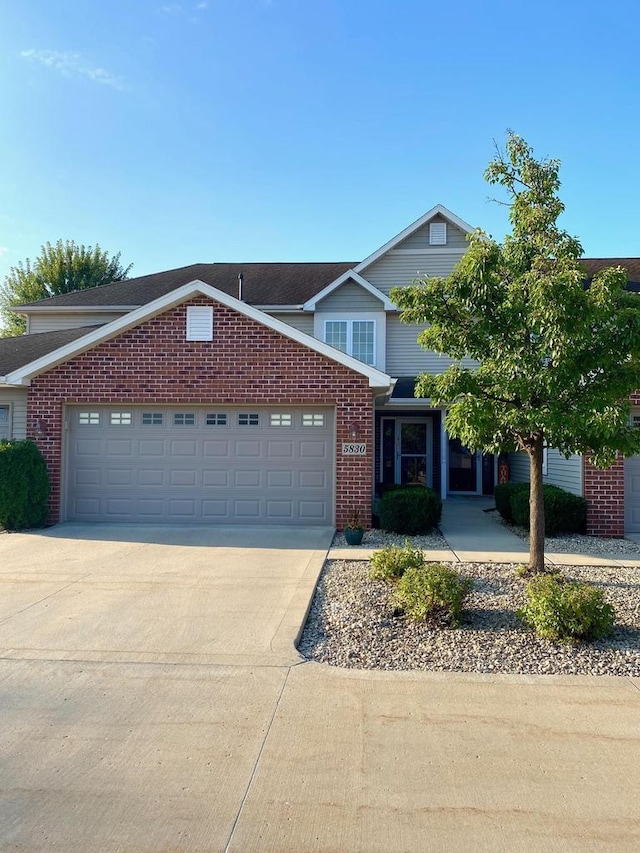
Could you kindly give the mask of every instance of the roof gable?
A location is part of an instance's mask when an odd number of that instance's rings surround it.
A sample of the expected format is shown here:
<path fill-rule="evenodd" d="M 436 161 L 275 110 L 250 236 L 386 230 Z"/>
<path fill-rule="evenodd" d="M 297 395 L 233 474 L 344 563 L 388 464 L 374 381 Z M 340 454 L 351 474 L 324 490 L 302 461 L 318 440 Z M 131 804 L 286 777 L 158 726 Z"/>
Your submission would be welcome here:
<path fill-rule="evenodd" d="M 380 301 L 384 310 L 394 310 L 395 306 L 388 297 L 354 270 L 348 270 L 336 280 L 329 284 L 313 297 L 303 304 L 303 310 L 308 311 L 316 311 L 319 303 L 337 289 L 347 282 L 351 281 L 358 285 Z"/>
<path fill-rule="evenodd" d="M 403 241 L 414 233 L 436 216 L 440 215 L 454 225 L 467 234 L 472 233 L 475 229 L 470 225 L 458 217 L 442 205 L 438 204 L 425 213 L 425 214 L 394 237 L 373 253 L 366 258 L 354 268 L 356 272 L 361 273 L 382 256 L 399 245 Z"/>
<path fill-rule="evenodd" d="M 88 333 L 45 354 L 0 377 L 0 382 L 9 385 L 28 385 L 31 378 L 86 351 L 103 342 L 111 339 L 144 321 L 158 315 L 198 294 L 208 297 L 303 345 L 368 378 L 370 387 L 389 389 L 393 383 L 389 376 L 357 360 L 273 317 L 201 281 L 195 280 L 102 326 L 92 329 Z"/>

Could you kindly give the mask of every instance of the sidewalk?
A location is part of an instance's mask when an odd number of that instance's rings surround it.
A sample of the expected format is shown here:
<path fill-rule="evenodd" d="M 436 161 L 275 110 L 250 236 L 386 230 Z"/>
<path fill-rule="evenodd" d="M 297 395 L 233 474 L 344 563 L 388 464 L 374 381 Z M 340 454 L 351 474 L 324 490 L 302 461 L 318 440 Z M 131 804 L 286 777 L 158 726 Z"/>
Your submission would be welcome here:
<path fill-rule="evenodd" d="M 444 501 L 440 530 L 448 545 L 448 549 L 425 550 L 425 558 L 430 561 L 461 562 L 527 563 L 529 555 L 528 544 L 497 522 L 493 498 L 455 497 Z M 640 566 L 640 555 L 628 555 L 616 553 L 596 555 L 587 553 L 569 553 L 546 551 L 544 560 L 553 565 Z M 358 559 L 367 560 L 378 548 L 359 547 L 331 548 L 328 555 L 329 559 Z"/>

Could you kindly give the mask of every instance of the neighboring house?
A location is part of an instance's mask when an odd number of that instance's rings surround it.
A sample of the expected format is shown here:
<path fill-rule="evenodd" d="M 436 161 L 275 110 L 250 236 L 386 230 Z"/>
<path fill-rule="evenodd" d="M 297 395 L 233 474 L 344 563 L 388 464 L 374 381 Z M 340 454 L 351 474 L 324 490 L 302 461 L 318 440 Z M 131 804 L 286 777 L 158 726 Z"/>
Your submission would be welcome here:
<path fill-rule="evenodd" d="M 52 483 L 51 520 L 236 523 L 259 524 L 334 524 L 341 529 L 354 508 L 370 518 L 372 497 L 393 483 L 424 483 L 447 496 L 491 494 L 496 480 L 495 456 L 470 452 L 445 433 L 444 412 L 413 396 L 415 376 L 422 371 L 443 372 L 451 360 L 418 347 L 419 327 L 402 324 L 388 291 L 427 275 L 447 275 L 465 251 L 470 226 L 439 204 L 363 261 L 338 263 L 198 264 L 47 299 L 20 307 L 27 319 L 27 335 L 0 341 L 0 436 L 34 439 L 47 459 Z M 596 503 L 607 504 L 608 496 L 600 489 Z"/>

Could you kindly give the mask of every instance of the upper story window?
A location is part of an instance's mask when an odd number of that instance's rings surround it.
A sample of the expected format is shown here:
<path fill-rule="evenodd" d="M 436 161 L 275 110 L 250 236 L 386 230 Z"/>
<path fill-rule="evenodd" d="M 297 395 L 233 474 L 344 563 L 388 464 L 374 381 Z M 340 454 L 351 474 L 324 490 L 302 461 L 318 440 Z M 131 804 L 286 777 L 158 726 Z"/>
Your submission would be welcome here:
<path fill-rule="evenodd" d="M 430 245 L 446 245 L 447 241 L 447 226 L 446 222 L 429 222 L 429 241 Z"/>
<path fill-rule="evenodd" d="M 375 320 L 326 320 L 325 325 L 325 342 L 369 365 L 375 365 Z"/>

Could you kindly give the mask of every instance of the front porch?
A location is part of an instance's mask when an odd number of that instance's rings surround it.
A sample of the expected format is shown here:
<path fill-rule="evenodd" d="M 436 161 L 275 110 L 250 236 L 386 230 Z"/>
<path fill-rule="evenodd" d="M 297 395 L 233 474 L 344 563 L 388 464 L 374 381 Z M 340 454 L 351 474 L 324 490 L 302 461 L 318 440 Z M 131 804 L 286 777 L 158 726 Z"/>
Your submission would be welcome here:
<path fill-rule="evenodd" d="M 497 479 L 497 456 L 471 451 L 457 439 L 449 436 L 444 425 L 444 410 L 433 409 L 424 405 L 424 401 L 414 400 L 412 405 L 404 407 L 387 405 L 376 410 L 375 433 L 376 437 L 375 492 L 378 496 L 392 485 L 424 484 L 438 492 L 444 501 L 450 496 L 471 496 L 492 495 Z"/>

